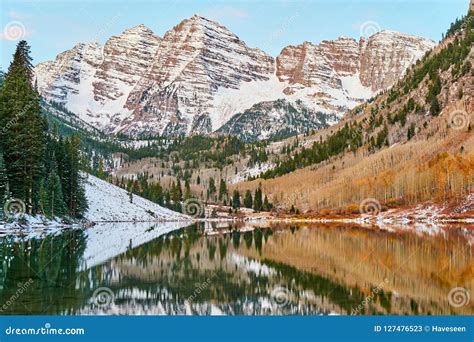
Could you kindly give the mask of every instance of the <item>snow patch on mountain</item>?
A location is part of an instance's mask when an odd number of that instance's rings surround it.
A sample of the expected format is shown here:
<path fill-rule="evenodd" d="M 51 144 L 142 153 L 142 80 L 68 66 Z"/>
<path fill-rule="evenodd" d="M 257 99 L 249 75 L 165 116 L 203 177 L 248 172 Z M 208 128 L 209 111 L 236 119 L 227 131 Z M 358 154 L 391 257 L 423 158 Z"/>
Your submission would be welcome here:
<path fill-rule="evenodd" d="M 41 63 L 34 68 L 40 93 L 46 100 L 59 102 L 81 119 L 108 134 L 121 133 L 135 137 L 146 135 L 178 136 L 213 133 L 226 125 L 236 114 L 245 112 L 258 103 L 284 100 L 294 106 L 299 102 L 312 112 L 330 115 L 325 122 L 333 124 L 347 111 L 395 84 L 412 64 L 435 45 L 431 40 L 391 31 L 379 32 L 368 38 L 355 39 L 344 37 L 315 44 L 308 42 L 284 48 L 276 59 L 257 48 L 252 48 L 220 23 L 195 15 L 172 28 L 161 38 L 141 24 L 109 39 L 102 48 L 96 43 L 80 44 L 58 55 L 55 61 Z M 271 133 L 271 130 L 262 133 L 259 139 Z M 306 117 L 300 120 L 321 121 Z"/>
<path fill-rule="evenodd" d="M 135 195 L 132 196 L 132 202 L 130 199 L 129 193 L 125 190 L 91 175 L 88 175 L 85 184 L 86 195 L 89 205 L 89 209 L 84 217 L 88 220 L 94 222 L 147 222 L 174 221 L 191 222 L 190 218 L 184 215 L 162 207 L 150 201 Z"/>
<path fill-rule="evenodd" d="M 102 48 L 98 43 L 78 44 L 71 49 L 58 55 L 55 60 L 38 64 L 35 69 L 36 80 L 38 84 L 38 89 L 45 99 L 59 103 L 85 121 L 106 132 L 110 133 L 126 119 L 131 115 L 131 111 L 125 108 L 126 101 L 131 91 L 152 62 L 161 38 L 143 25 L 139 25 L 125 31 L 120 36 L 112 36 Z"/>
<path fill-rule="evenodd" d="M 377 94 L 369 87 L 364 86 L 361 82 L 359 73 L 348 76 L 342 76 L 341 78 L 342 86 L 346 91 L 349 98 L 358 99 L 368 99 Z"/>
<path fill-rule="evenodd" d="M 212 124 L 212 130 L 214 131 L 218 129 L 231 119 L 234 114 L 243 112 L 251 107 L 255 104 L 260 102 L 280 100 L 286 97 L 283 91 L 288 84 L 279 81 L 276 75 L 270 75 L 268 80 L 259 81 L 242 82 L 241 87 L 237 89 L 220 87 L 215 96 L 210 111 L 210 116 Z"/>
<path fill-rule="evenodd" d="M 240 171 L 235 175 L 230 178 L 229 181 L 231 184 L 235 184 L 247 180 L 247 178 L 252 177 L 256 177 L 265 172 L 277 166 L 273 163 L 267 162 L 264 163 L 259 163 L 251 167 L 246 168 Z"/>

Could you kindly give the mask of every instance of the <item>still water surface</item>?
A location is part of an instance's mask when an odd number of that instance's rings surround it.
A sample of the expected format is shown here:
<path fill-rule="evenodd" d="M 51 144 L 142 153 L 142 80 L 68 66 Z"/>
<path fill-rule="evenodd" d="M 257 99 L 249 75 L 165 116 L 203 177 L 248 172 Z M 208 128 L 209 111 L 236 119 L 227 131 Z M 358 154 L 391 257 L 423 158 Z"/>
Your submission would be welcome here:
<path fill-rule="evenodd" d="M 450 290 L 457 287 L 464 289 L 466 294 L 474 296 L 473 228 L 464 226 L 403 228 L 393 227 L 362 227 L 354 225 L 330 225 L 312 224 L 296 225 L 278 224 L 262 227 L 228 224 L 219 227 L 208 224 L 198 224 L 180 228 L 176 225 L 126 224 L 102 224 L 86 230 L 69 230 L 56 235 L 24 240 L 8 236 L 0 237 L 0 256 L 3 261 L 0 276 L 0 299 L 2 314 L 38 315 L 113 314 L 148 315 L 207 315 L 214 314 L 244 315 L 415 314 L 474 314 L 473 301 L 452 305 L 448 299 Z"/>

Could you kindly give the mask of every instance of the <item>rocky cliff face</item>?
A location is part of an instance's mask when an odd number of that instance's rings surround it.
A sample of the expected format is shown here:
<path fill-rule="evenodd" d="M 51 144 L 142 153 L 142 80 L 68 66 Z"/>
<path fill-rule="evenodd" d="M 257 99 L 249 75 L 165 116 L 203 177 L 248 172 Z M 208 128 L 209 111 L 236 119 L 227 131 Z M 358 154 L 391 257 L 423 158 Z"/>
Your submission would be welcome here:
<path fill-rule="evenodd" d="M 140 25 L 125 31 L 122 35 L 111 37 L 105 44 L 103 50 L 103 62 L 97 70 L 96 75 L 97 80 L 93 83 L 94 95 L 94 100 L 100 102 L 113 101 L 129 95 L 130 90 L 139 81 L 141 77 L 147 70 L 154 58 L 159 44 L 161 40 L 158 36 L 154 35 L 152 31 L 143 25 Z"/>
<path fill-rule="evenodd" d="M 362 85 L 369 87 L 374 91 L 379 91 L 384 90 L 390 87 L 403 77 L 407 69 L 418 60 L 422 58 L 425 53 L 432 49 L 436 44 L 432 41 L 413 36 L 390 31 L 383 31 L 375 34 L 367 40 L 361 38 L 360 45 L 360 78 Z"/>
<path fill-rule="evenodd" d="M 103 48 L 96 44 L 80 44 L 58 56 L 55 61 L 42 63 L 35 68 L 40 92 L 44 98 L 63 104 L 82 119 L 108 133 L 177 135 L 204 134 L 216 131 L 228 122 L 250 117 L 235 114 L 255 112 L 253 106 L 259 103 L 266 103 L 257 107 L 264 122 L 282 121 L 284 131 L 300 131 L 287 126 L 279 100 L 283 100 L 297 108 L 305 108 L 303 121 L 316 123 L 311 128 L 319 128 L 324 121 L 319 114 L 324 113 L 329 115 L 327 122 L 333 122 L 334 115 L 341 116 L 344 112 L 392 85 L 403 75 L 408 66 L 435 45 L 429 40 L 393 32 L 380 32 L 366 39 L 339 38 L 333 41 L 323 41 L 318 45 L 306 42 L 298 46 L 285 47 L 276 60 L 259 49 L 249 47 L 233 33 L 218 23 L 195 15 L 169 30 L 161 39 L 145 26 L 140 25 L 108 40 Z M 244 127 L 249 125 L 234 123 L 232 127 Z M 307 114 L 314 113 L 312 120 Z"/>
<path fill-rule="evenodd" d="M 367 99 L 382 90 L 388 89 L 402 77 L 409 66 L 414 63 L 435 45 L 433 41 L 396 32 L 382 31 L 366 39 L 362 37 L 359 42 L 352 38 L 341 37 L 334 41 L 324 41 L 317 45 L 307 42 L 297 46 L 285 47 L 277 58 L 277 75 L 280 81 L 289 83 L 283 93 L 290 95 L 303 93 L 321 106 L 324 111 L 339 111 L 341 106 L 345 109 L 353 107 L 355 102 Z"/>
<path fill-rule="evenodd" d="M 40 93 L 47 99 L 70 106 L 72 105 L 68 101 L 71 97 L 80 95 L 83 89 L 82 85 L 90 81 L 94 77 L 95 73 L 102 62 L 101 48 L 97 43 L 87 44 L 79 43 L 70 50 L 64 52 L 58 55 L 55 61 L 50 61 L 38 64 L 35 69 L 35 72 L 38 83 Z"/>
<path fill-rule="evenodd" d="M 359 48 L 355 39 L 341 37 L 334 41 L 324 41 L 317 45 L 307 42 L 297 46 L 289 46 L 283 49 L 277 59 L 277 75 L 281 81 L 288 81 L 290 85 L 299 84 L 308 87 L 323 85 L 330 87 L 342 86 L 339 77 L 355 74 L 359 69 Z M 290 87 L 286 91 L 291 92 Z"/>
<path fill-rule="evenodd" d="M 166 33 L 160 44 L 152 66 L 133 90 L 127 100 L 126 107 L 133 112 L 132 128 L 136 117 L 157 123 L 153 128 L 159 132 L 166 132 L 178 124 L 183 128 L 183 133 L 192 133 L 196 127 L 207 133 L 212 132 L 212 125 L 198 126 L 203 120 L 201 116 L 210 114 L 213 109 L 212 102 L 219 89 L 238 89 L 247 82 L 258 81 L 267 81 L 274 72 L 274 59 L 258 49 L 251 49 L 235 35 L 219 24 L 198 16 L 185 20 Z"/>
<path fill-rule="evenodd" d="M 88 123 L 108 132 L 112 132 L 129 114 L 123 107 L 130 92 L 153 61 L 160 39 L 150 30 L 142 25 L 126 30 L 122 35 L 110 37 L 103 48 L 96 43 L 90 44 L 79 44 L 69 50 L 58 55 L 55 61 L 41 63 L 36 66 L 35 71 L 40 93 L 46 99 L 59 103 Z"/>

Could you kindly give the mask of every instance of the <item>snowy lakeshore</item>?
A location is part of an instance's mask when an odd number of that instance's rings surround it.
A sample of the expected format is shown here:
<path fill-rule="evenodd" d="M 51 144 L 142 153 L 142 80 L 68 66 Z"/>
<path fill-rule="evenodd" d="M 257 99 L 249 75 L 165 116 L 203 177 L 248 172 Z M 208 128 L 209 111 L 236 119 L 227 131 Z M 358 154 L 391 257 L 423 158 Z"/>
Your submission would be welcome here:
<path fill-rule="evenodd" d="M 225 224 L 236 222 L 251 224 L 308 223 L 351 223 L 365 225 L 376 225 L 382 227 L 388 224 L 395 224 L 405 226 L 435 226 L 439 224 L 459 223 L 474 224 L 474 218 L 470 215 L 474 200 L 474 196 L 470 195 L 461 203 L 454 208 L 449 208 L 445 205 L 420 205 L 412 208 L 398 209 L 392 209 L 373 215 L 341 215 L 329 216 L 307 215 L 275 215 L 268 212 L 254 212 L 250 209 L 242 208 L 238 214 L 228 214 L 228 208 L 211 205 L 206 206 L 206 218 L 196 218 L 173 211 L 136 195 L 131 196 L 126 190 L 91 175 L 85 175 L 85 192 L 89 208 L 83 220 L 71 222 L 57 219 L 49 219 L 41 215 L 34 216 L 26 215 L 17 216 L 11 223 L 0 223 L 0 236 L 15 236 L 19 238 L 32 238 L 48 234 L 56 234 L 65 229 L 85 229 L 102 224 L 109 227 L 115 223 L 129 223 L 134 224 L 143 223 L 148 229 L 150 224 L 163 226 L 165 231 L 181 228 L 196 222 L 219 223 Z M 217 212 L 217 217 L 211 217 L 207 211 Z M 102 236 L 107 235 L 104 229 L 99 230 Z"/>
<path fill-rule="evenodd" d="M 127 191 L 91 175 L 87 175 L 85 182 L 86 197 L 89 205 L 89 208 L 83 220 L 74 222 L 69 222 L 57 219 L 49 219 L 44 216 L 40 215 L 33 216 L 29 215 L 18 215 L 9 223 L 0 223 L 0 236 L 12 235 L 23 238 L 32 238 L 47 234 L 55 234 L 65 229 L 84 229 L 100 223 L 148 223 L 153 224 L 162 223 L 169 227 L 169 223 L 176 223 L 178 228 L 192 223 L 194 221 L 190 217 L 162 207 L 150 201 L 135 195 L 131 199 Z"/>

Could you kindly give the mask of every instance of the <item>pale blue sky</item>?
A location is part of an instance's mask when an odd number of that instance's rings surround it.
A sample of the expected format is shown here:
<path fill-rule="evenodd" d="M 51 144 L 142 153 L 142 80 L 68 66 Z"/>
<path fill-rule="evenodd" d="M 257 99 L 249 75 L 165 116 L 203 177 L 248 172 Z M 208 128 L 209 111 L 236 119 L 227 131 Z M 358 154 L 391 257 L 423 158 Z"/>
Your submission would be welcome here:
<path fill-rule="evenodd" d="M 17 41 L 8 40 L 16 37 L 16 28 L 31 45 L 34 63 L 52 59 L 59 53 L 74 46 L 78 42 L 99 41 L 102 45 L 107 38 L 135 25 L 144 24 L 160 36 L 182 20 L 196 13 L 216 20 L 227 27 L 252 47 L 258 47 L 275 57 L 284 46 L 309 41 L 317 43 L 325 39 L 334 39 L 341 35 L 359 38 L 361 30 L 368 32 L 379 28 L 399 31 L 430 38 L 437 41 L 453 21 L 467 12 L 469 0 L 282 0 L 238 1 L 206 0 L 142 0 L 134 1 L 112 0 L 0 0 L 0 39 L 1 61 L 0 66 L 3 70 L 7 69 Z"/>

